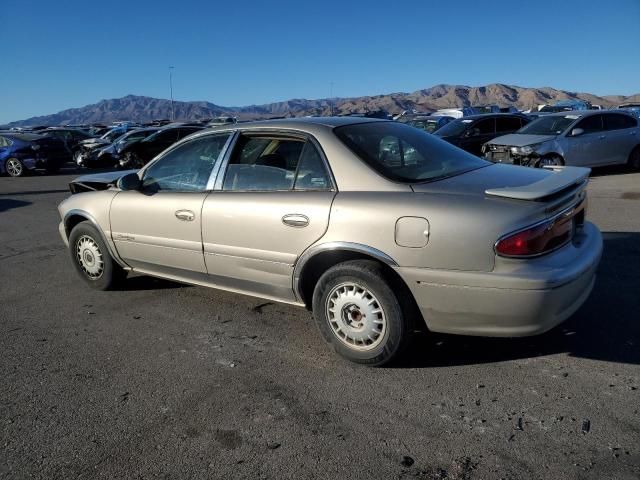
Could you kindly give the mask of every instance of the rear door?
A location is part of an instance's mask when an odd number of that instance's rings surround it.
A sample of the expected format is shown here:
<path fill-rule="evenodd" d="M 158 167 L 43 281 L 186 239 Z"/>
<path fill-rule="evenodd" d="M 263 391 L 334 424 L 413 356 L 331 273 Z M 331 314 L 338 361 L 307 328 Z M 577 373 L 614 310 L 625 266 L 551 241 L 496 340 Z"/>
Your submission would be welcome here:
<path fill-rule="evenodd" d="M 212 171 L 230 137 L 229 133 L 197 137 L 170 150 L 142 172 L 143 188 L 139 191 L 120 191 L 112 201 L 110 213 L 112 236 L 119 255 L 124 261 L 135 269 L 153 273 L 171 274 L 184 277 L 194 273 L 206 273 L 202 249 L 201 229 L 202 225 L 202 206 L 209 189 L 213 187 Z"/>
<path fill-rule="evenodd" d="M 335 189 L 323 154 L 315 139 L 299 134 L 241 133 L 234 149 L 216 181 L 216 189 L 205 200 L 202 212 L 203 221 L 202 234 L 206 267 L 213 283 L 259 295 L 287 300 L 295 300 L 292 286 L 293 266 L 299 256 L 326 232 Z"/>
<path fill-rule="evenodd" d="M 625 164 L 628 160 L 632 150 L 638 145 L 638 127 L 637 120 L 631 116 L 619 113 L 608 113 L 603 115 L 604 121 L 604 127 L 607 137 L 606 141 L 611 157 L 611 163 L 620 164 Z"/>

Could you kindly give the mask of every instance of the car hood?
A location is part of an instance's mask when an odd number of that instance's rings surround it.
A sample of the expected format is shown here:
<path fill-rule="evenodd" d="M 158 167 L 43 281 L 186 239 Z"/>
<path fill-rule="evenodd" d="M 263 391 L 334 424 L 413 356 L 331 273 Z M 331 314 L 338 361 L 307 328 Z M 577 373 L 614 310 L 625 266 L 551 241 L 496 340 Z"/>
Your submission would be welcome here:
<path fill-rule="evenodd" d="M 487 143 L 497 145 L 515 146 L 520 147 L 544 142 L 552 140 L 557 137 L 553 135 L 542 135 L 520 134 L 514 133 L 495 138 Z"/>
<path fill-rule="evenodd" d="M 115 184 L 118 179 L 128 174 L 137 172 L 137 170 L 122 170 L 118 171 L 114 171 L 80 176 L 70 182 L 69 186 L 71 193 L 79 193 L 88 191 L 105 190 L 109 188 L 110 186 Z"/>
<path fill-rule="evenodd" d="M 452 177 L 432 182 L 413 184 L 412 187 L 415 192 L 426 193 L 460 195 L 467 195 L 485 197 L 486 190 L 508 187 L 519 187 L 526 186 L 552 175 L 551 171 L 503 164 L 493 164 Z"/>

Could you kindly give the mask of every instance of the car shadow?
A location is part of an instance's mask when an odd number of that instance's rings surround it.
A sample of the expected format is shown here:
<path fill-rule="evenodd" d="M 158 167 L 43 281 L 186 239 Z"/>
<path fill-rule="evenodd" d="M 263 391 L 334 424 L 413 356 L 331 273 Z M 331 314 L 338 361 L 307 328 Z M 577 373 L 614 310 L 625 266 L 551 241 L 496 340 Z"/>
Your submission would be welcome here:
<path fill-rule="evenodd" d="M 580 358 L 632 364 L 640 364 L 640 294 L 638 288 L 640 281 L 640 233 L 609 232 L 604 234 L 604 250 L 595 287 L 587 302 L 567 321 L 548 332 L 538 336 L 522 338 L 492 338 L 472 337 L 438 334 L 420 334 L 404 357 L 392 367 L 398 368 L 427 368 L 447 366 L 481 364 L 536 357 L 561 353 Z"/>
<path fill-rule="evenodd" d="M 41 190 L 23 191 L 4 193 L 0 193 L 0 196 L 24 196 L 29 195 L 48 194 L 70 192 L 69 189 L 51 189 L 49 190 Z"/>
<path fill-rule="evenodd" d="M 17 208 L 32 204 L 31 202 L 19 200 L 8 198 L 9 199 L 0 198 L 0 213 L 8 210 Z"/>
<path fill-rule="evenodd" d="M 634 173 L 634 172 L 629 166 L 625 165 L 613 165 L 615 166 L 593 167 L 590 176 L 593 177 L 610 176 L 627 174 Z"/>
<path fill-rule="evenodd" d="M 135 275 L 127 277 L 120 289 L 123 291 L 134 291 L 157 290 L 185 288 L 189 288 L 189 285 L 149 276 L 143 275 Z"/>

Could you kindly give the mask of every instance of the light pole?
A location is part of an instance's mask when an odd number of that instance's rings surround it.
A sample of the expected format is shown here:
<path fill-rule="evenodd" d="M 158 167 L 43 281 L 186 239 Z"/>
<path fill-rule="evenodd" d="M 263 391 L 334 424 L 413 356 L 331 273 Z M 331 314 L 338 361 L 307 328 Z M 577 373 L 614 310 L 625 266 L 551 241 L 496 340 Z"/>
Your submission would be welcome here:
<path fill-rule="evenodd" d="M 330 116 L 333 116 L 334 114 L 333 99 L 333 81 L 331 81 L 330 84 L 330 96 L 329 94 L 330 100 L 329 99 L 330 108 Z"/>
<path fill-rule="evenodd" d="M 173 93 L 172 82 L 172 72 L 174 68 L 173 66 L 169 66 L 169 79 L 170 89 L 171 109 L 171 119 L 172 123 L 175 120 L 174 109 Z"/>

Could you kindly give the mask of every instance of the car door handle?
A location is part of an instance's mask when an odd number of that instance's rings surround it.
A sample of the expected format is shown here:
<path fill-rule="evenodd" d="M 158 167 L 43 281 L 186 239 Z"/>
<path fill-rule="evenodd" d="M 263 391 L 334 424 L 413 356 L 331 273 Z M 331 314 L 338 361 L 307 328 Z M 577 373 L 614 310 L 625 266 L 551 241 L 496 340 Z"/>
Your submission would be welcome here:
<path fill-rule="evenodd" d="M 309 219 L 307 216 L 300 214 L 288 214 L 282 217 L 282 221 L 285 225 L 295 227 L 306 227 L 309 223 Z"/>
<path fill-rule="evenodd" d="M 187 221 L 193 221 L 195 218 L 195 214 L 193 211 L 187 210 L 179 210 L 175 212 L 175 216 L 180 220 Z"/>

